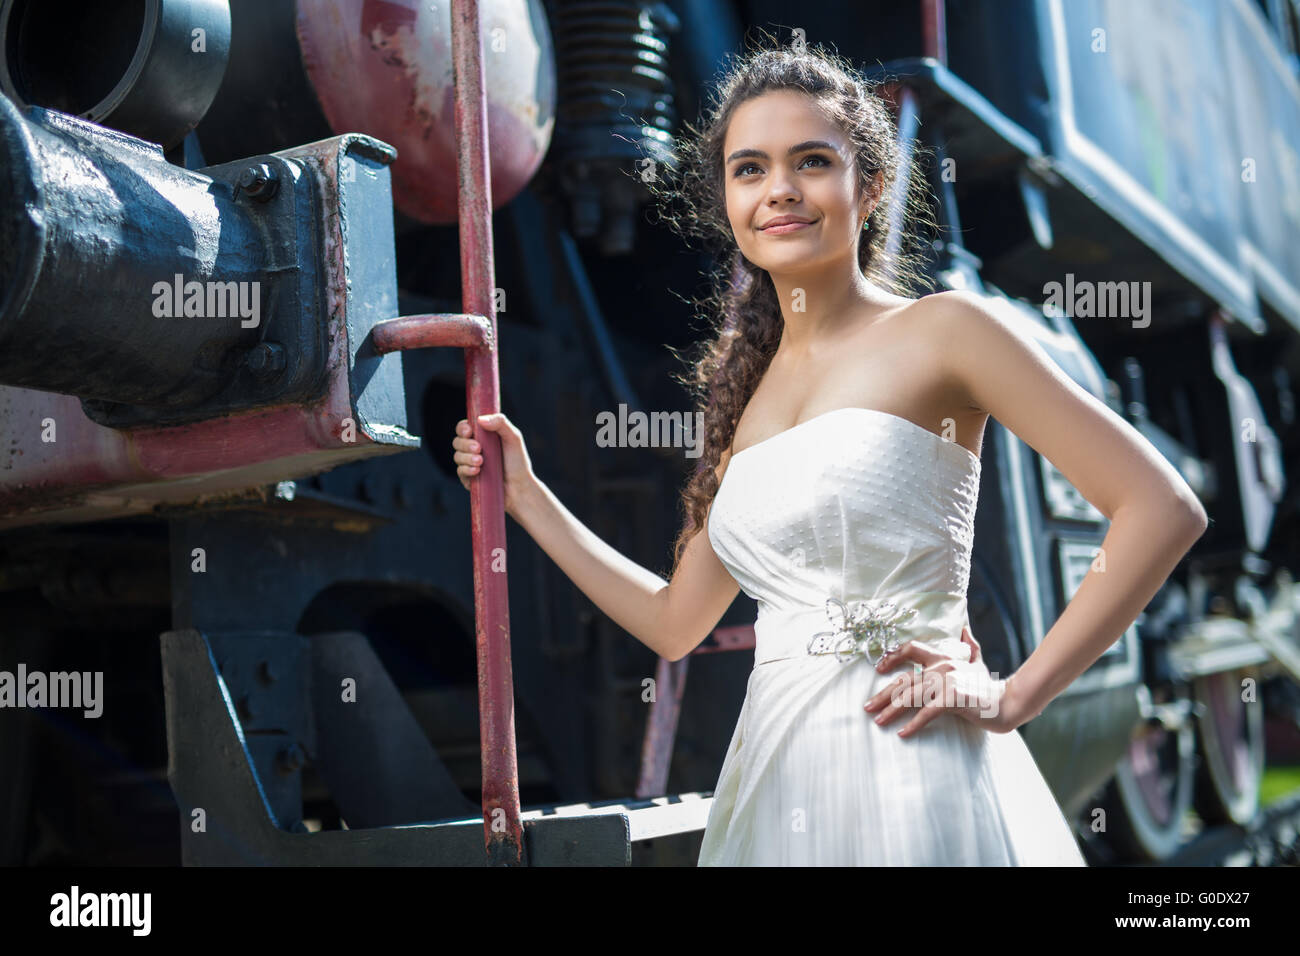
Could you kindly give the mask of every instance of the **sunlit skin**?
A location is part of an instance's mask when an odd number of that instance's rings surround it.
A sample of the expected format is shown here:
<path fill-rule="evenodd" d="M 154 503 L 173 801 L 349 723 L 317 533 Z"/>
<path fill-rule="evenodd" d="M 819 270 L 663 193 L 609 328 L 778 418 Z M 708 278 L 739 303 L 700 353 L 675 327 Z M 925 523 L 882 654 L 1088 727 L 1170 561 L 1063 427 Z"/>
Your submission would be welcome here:
<path fill-rule="evenodd" d="M 954 715 L 995 733 L 1008 733 L 1036 715 L 1115 643 L 1141 612 L 1209 523 L 1203 507 L 1174 467 L 1125 420 L 1067 376 L 1026 332 L 1007 306 L 974 293 L 948 290 L 913 300 L 887 292 L 862 276 L 855 257 L 863 220 L 880 199 L 875 189 L 859 197 L 846 136 L 802 93 L 778 90 L 737 107 L 724 141 L 726 212 L 741 253 L 771 275 L 785 320 L 779 345 L 714 472 L 720 483 L 733 454 L 828 411 L 852 405 L 889 412 L 980 455 L 984 425 L 990 416 L 1050 462 L 1111 522 L 1102 544 L 1105 570 L 1091 569 L 1054 625 L 1017 671 L 987 694 L 989 676 L 968 626 L 961 632 L 972 659 L 954 662 L 913 641 L 884 660 L 881 674 L 905 665 L 907 671 L 863 704 L 882 727 L 905 713 L 913 717 L 898 733 L 908 738 L 942 714 Z M 487 462 L 502 469 L 506 510 L 589 598 L 618 625 L 665 659 L 678 661 L 708 637 L 739 592 L 739 585 L 715 554 L 705 532 L 689 539 L 671 582 L 628 559 L 579 522 L 534 473 L 519 428 L 499 413 L 477 422 L 494 437 L 481 445 L 468 421 L 459 422 L 452 442 L 458 475 L 467 489 Z M 811 219 L 805 228 L 769 235 L 759 228 L 780 214 Z M 923 687 L 928 694 L 922 707 L 913 705 Z"/>
<path fill-rule="evenodd" d="M 771 275 L 786 324 L 779 353 L 800 353 L 819 338 L 860 322 L 860 309 L 905 302 L 875 287 L 857 268 L 858 243 L 865 220 L 879 201 L 880 176 L 877 172 L 871 193 L 858 197 L 858 174 L 848 137 L 801 93 L 781 89 L 743 103 L 733 113 L 723 145 L 726 212 L 741 254 Z M 772 233 L 760 227 L 783 214 L 814 220 L 811 224 L 790 232 Z M 794 311 L 799 298 L 807 311 Z"/>

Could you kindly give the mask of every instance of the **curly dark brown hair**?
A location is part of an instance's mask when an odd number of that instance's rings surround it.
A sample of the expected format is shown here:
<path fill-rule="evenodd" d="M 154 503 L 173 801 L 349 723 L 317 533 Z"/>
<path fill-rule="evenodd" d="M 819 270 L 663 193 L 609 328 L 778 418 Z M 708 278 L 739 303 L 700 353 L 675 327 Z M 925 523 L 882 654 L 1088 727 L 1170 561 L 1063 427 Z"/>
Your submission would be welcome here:
<path fill-rule="evenodd" d="M 692 395 L 704 432 L 704 448 L 680 495 L 686 519 L 672 549 L 674 574 L 688 541 L 702 528 L 719 483 L 715 471 L 746 406 L 764 374 L 780 342 L 784 322 L 775 287 L 767 271 L 751 263 L 739 249 L 726 212 L 723 147 L 731 117 L 739 105 L 776 89 L 806 92 L 845 133 L 855 154 L 859 198 L 865 195 L 878 171 L 883 178 L 880 198 L 859 238 L 858 262 L 864 276 L 892 294 L 913 297 L 930 290 L 924 274 L 924 247 L 937 230 L 921 160 L 930 154 L 918 144 L 903 150 L 889 106 L 844 57 L 814 47 L 798 51 L 777 46 L 757 49 L 732 61 L 718 84 L 706 118 L 699 125 L 685 124 L 687 135 L 678 139 L 677 166 L 650 183 L 664 220 L 688 242 L 696 237 L 712 248 L 719 266 L 710 277 L 710 293 L 695 303 L 709 319 L 708 334 L 685 360 L 689 370 L 676 378 Z M 895 188 L 902 175 L 909 186 L 902 201 L 902 235 L 890 254 L 889 229 Z"/>

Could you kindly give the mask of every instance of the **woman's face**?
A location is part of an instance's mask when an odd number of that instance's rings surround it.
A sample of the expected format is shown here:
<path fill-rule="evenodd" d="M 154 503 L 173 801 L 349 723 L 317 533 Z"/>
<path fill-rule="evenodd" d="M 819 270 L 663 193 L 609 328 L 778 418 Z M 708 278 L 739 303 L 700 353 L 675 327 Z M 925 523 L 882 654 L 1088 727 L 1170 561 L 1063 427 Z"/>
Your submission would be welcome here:
<path fill-rule="evenodd" d="M 740 250 L 750 262 L 774 274 L 786 274 L 822 268 L 841 258 L 856 264 L 856 243 L 865 216 L 874 206 L 874 197 L 856 198 L 857 176 L 851 144 L 843 132 L 822 114 L 811 97 L 798 91 L 778 90 L 748 100 L 734 111 L 725 137 L 723 152 L 725 191 L 728 217 Z M 808 220 L 808 224 L 783 227 L 771 224 L 782 215 Z"/>

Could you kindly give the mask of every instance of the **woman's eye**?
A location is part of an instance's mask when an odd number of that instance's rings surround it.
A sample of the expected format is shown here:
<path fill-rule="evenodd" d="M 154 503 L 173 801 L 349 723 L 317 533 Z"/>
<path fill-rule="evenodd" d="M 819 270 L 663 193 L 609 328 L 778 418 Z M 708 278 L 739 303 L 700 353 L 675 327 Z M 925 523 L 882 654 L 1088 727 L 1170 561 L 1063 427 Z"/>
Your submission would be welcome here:
<path fill-rule="evenodd" d="M 807 157 L 799 164 L 800 168 L 810 160 L 817 160 L 819 164 L 829 166 L 830 162 L 824 157 L 820 155 L 815 154 Z M 747 163 L 736 170 L 735 177 L 743 177 L 748 169 L 758 169 L 757 165 L 753 163 Z"/>

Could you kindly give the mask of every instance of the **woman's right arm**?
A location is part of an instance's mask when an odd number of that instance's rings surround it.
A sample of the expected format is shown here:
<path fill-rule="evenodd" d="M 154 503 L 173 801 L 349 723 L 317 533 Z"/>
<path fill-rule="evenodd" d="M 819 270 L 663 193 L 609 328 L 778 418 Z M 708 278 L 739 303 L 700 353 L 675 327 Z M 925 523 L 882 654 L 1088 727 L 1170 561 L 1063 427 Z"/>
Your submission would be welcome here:
<path fill-rule="evenodd" d="M 675 661 L 684 657 L 707 637 L 739 593 L 738 584 L 718 559 L 705 533 L 696 533 L 687 544 L 671 582 L 624 556 L 579 521 L 532 472 L 519 430 L 503 417 L 479 425 L 500 435 L 507 482 L 506 507 L 510 514 L 586 596 L 617 624 L 662 657 Z M 466 433 L 469 424 L 462 421 L 453 444 L 463 485 L 477 473 L 477 443 Z M 724 473 L 730 455 L 725 451 L 716 473 Z"/>

